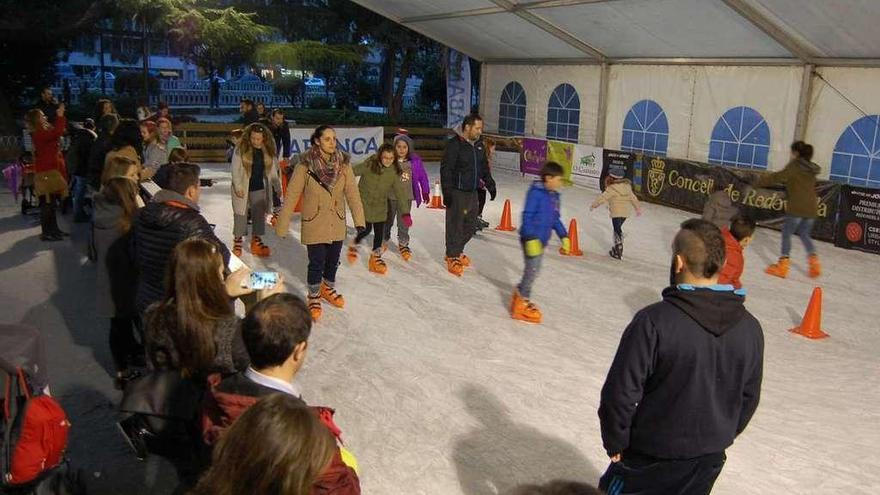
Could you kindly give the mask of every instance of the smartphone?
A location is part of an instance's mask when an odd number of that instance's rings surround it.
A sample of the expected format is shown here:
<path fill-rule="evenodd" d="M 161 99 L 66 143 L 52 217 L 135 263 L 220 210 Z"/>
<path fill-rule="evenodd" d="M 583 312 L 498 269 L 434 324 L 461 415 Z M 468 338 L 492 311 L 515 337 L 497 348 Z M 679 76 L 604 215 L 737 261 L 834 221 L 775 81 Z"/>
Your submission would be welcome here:
<path fill-rule="evenodd" d="M 244 287 L 253 290 L 261 290 L 274 288 L 278 281 L 279 276 L 278 272 L 262 272 L 256 271 L 251 273 L 244 283 Z"/>

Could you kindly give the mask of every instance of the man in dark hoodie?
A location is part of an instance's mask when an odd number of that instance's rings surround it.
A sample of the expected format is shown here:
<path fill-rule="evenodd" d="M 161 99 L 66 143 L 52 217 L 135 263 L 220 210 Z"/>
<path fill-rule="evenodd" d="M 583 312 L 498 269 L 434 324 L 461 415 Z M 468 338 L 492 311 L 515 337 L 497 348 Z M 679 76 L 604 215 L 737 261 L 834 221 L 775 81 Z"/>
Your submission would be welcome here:
<path fill-rule="evenodd" d="M 97 138 L 91 145 L 89 154 L 87 176 L 88 185 L 95 191 L 100 190 L 106 155 L 112 148 L 111 142 L 112 136 L 119 123 L 118 117 L 114 114 L 103 115 L 96 123 L 97 131 Z"/>
<path fill-rule="evenodd" d="M 465 246 L 477 231 L 479 210 L 478 190 L 482 181 L 493 202 L 496 196 L 496 185 L 489 168 L 487 150 L 482 138 L 483 120 L 478 114 L 470 114 L 463 119 L 461 133 L 452 138 L 447 144 L 441 162 L 441 184 L 446 211 L 446 257 L 448 272 L 461 277 L 465 267 L 470 266 L 470 260 L 463 252 Z"/>
<path fill-rule="evenodd" d="M 802 141 L 796 141 L 791 146 L 791 160 L 783 170 L 760 177 L 753 185 L 757 187 L 765 187 L 776 184 L 782 184 L 786 187 L 787 207 L 785 221 L 782 232 L 781 256 L 776 264 L 771 265 L 765 270 L 768 274 L 783 278 L 787 277 L 790 266 L 791 236 L 796 233 L 803 243 L 808 256 L 809 276 L 815 278 L 821 276 L 821 265 L 810 235 L 818 212 L 818 197 L 815 190 L 816 178 L 820 171 L 820 167 L 811 161 L 814 147 Z"/>
<path fill-rule="evenodd" d="M 224 266 L 228 266 L 230 255 L 228 248 L 214 234 L 213 228 L 200 213 L 198 203 L 200 196 L 199 165 L 188 163 L 178 163 L 167 172 L 167 187 L 158 192 L 147 205 L 139 210 L 132 225 L 132 234 L 133 256 L 138 272 L 136 303 L 138 313 L 142 315 L 149 305 L 160 300 L 165 293 L 165 275 L 167 262 L 176 245 L 187 239 L 196 238 L 207 240 L 216 246 L 224 259 Z"/>
<path fill-rule="evenodd" d="M 241 121 L 244 126 L 257 122 L 261 119 L 255 107 L 253 100 L 245 98 L 240 101 L 240 105 Z"/>
<path fill-rule="evenodd" d="M 632 493 L 647 495 L 657 494 L 700 495 L 709 493 L 726 460 L 725 450 L 747 426 L 759 403 L 763 363 L 763 334 L 760 324 L 744 307 L 744 293 L 716 283 L 724 262 L 725 244 L 719 229 L 705 220 L 693 219 L 684 222 L 673 243 L 673 256 L 670 273 L 671 286 L 663 292 L 663 300 L 638 312 L 624 333 L 602 390 L 599 411 L 603 444 L 612 462 L 600 481 L 600 488 L 613 495 Z"/>
<path fill-rule="evenodd" d="M 89 164 L 91 149 L 97 138 L 95 130 L 95 123 L 91 118 L 87 118 L 81 126 L 73 126 L 73 130 L 70 134 L 71 143 L 66 156 L 66 161 L 72 180 L 71 186 L 73 199 L 74 219 L 75 223 L 83 223 L 88 222 L 90 218 L 85 209 L 85 201 L 87 189 Z"/>

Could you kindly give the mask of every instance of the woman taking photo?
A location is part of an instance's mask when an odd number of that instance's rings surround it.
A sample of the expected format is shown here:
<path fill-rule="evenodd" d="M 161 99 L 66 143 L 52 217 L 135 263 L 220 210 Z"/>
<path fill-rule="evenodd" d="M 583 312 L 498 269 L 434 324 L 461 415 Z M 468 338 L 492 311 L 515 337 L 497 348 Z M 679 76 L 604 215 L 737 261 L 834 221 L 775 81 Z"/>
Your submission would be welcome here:
<path fill-rule="evenodd" d="M 224 267 L 222 255 L 212 243 L 199 239 L 190 239 L 179 244 L 172 253 L 166 276 L 166 294 L 164 299 L 148 307 L 144 315 L 144 335 L 148 366 L 157 370 L 181 370 L 185 376 L 203 378 L 212 373 L 230 374 L 245 369 L 250 362 L 242 340 L 239 318 L 234 313 L 233 298 L 255 292 L 242 286 L 251 273 L 245 269 L 237 270 L 224 281 Z M 258 298 L 262 299 L 283 290 L 283 278 L 272 288 L 258 292 Z"/>
<path fill-rule="evenodd" d="M 319 126 L 310 137 L 311 146 L 301 157 L 301 162 L 295 168 L 292 180 L 288 186 L 286 197 L 275 228 L 277 235 L 283 238 L 287 236 L 295 205 L 302 199 L 302 215 L 301 241 L 307 248 L 309 261 L 307 278 L 309 307 L 312 318 L 317 321 L 322 313 L 321 298 L 325 299 L 338 309 L 344 307 L 344 298 L 335 289 L 335 281 L 343 242 L 346 236 L 346 203 L 351 211 L 354 224 L 360 233 L 365 226 L 364 212 L 357 184 L 351 168 L 349 156 L 337 148 L 336 133 L 330 126 Z"/>
<path fill-rule="evenodd" d="M 129 248 L 131 227 L 134 216 L 143 204 L 138 194 L 137 175 L 137 163 L 119 156 L 112 162 L 113 168 L 119 170 L 128 164 L 125 173 L 111 176 L 98 193 L 93 196 L 94 208 L 93 233 L 95 249 L 97 254 L 96 301 L 96 312 L 99 317 L 110 319 L 109 344 L 116 372 L 115 383 L 117 389 L 123 389 L 126 383 L 139 375 L 130 369 L 130 365 L 143 365 L 143 350 L 135 340 L 134 329 L 140 327 L 134 302 L 136 286 L 133 282 L 137 275 Z"/>
<path fill-rule="evenodd" d="M 232 252 L 237 256 L 242 256 L 243 236 L 247 234 L 248 220 L 248 212 L 252 220 L 252 227 L 250 249 L 253 255 L 259 257 L 269 257 L 272 251 L 262 242 L 262 237 L 265 233 L 266 215 L 276 191 L 280 193 L 281 184 L 274 140 L 269 130 L 263 124 L 256 123 L 246 126 L 232 158 L 232 203 L 234 215 L 233 231 L 234 239 Z"/>
<path fill-rule="evenodd" d="M 35 193 L 39 198 L 41 232 L 40 239 L 45 242 L 60 241 L 66 235 L 58 226 L 56 212 L 56 202 L 68 195 L 68 189 L 65 162 L 59 148 L 59 141 L 67 126 L 65 115 L 65 104 L 58 105 L 53 126 L 40 109 L 33 109 L 26 113 L 25 120 L 27 129 L 31 136 L 34 153 L 34 187 Z"/>

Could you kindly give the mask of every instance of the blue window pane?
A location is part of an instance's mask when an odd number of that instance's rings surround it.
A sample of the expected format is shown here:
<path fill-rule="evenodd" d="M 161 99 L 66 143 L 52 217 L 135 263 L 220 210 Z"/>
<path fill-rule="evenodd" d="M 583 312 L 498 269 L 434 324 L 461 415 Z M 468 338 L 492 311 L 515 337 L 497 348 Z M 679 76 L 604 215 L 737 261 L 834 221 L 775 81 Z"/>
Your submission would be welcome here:
<path fill-rule="evenodd" d="M 568 139 L 569 139 L 576 142 L 578 139 L 578 128 L 575 126 L 569 126 L 568 133 Z"/>
<path fill-rule="evenodd" d="M 664 134 L 658 134 L 656 138 L 655 150 L 657 153 L 665 156 L 668 148 L 668 135 Z"/>
<path fill-rule="evenodd" d="M 855 156 L 852 161 L 852 165 L 850 173 L 851 177 L 867 178 L 869 169 L 870 159 L 866 156 Z"/>
<path fill-rule="evenodd" d="M 880 180 L 880 158 L 875 158 L 870 161 L 870 169 L 867 177 L 871 180 Z"/>
<path fill-rule="evenodd" d="M 633 133 L 632 131 L 624 130 L 622 136 L 621 147 L 626 148 L 628 148 L 632 146 Z"/>
<path fill-rule="evenodd" d="M 754 161 L 753 163 L 761 168 L 766 169 L 768 164 L 769 148 L 761 146 L 756 148 Z"/>
<path fill-rule="evenodd" d="M 753 154 L 755 150 L 755 147 L 751 145 L 741 145 L 739 148 L 736 161 L 741 164 L 753 164 Z"/>
<path fill-rule="evenodd" d="M 654 152 L 656 149 L 656 134 L 645 134 L 644 141 L 644 147 L 645 151 Z"/>
<path fill-rule="evenodd" d="M 547 136 L 550 137 L 555 138 L 557 135 L 557 125 L 555 124 L 548 124 Z"/>
<path fill-rule="evenodd" d="M 637 150 L 644 150 L 644 139 L 645 133 L 635 133 L 633 138 L 633 142 L 632 147 Z"/>
<path fill-rule="evenodd" d="M 717 141 L 711 141 L 710 144 L 709 156 L 709 160 L 714 161 L 721 161 L 722 152 L 723 144 Z"/>
<path fill-rule="evenodd" d="M 867 181 L 863 179 L 859 178 L 852 178 L 852 177 L 846 182 L 852 185 L 859 186 L 867 186 Z"/>
<path fill-rule="evenodd" d="M 568 119 L 568 123 L 571 124 L 578 124 L 579 118 L 579 112 L 571 111 L 569 113 Z"/>
<path fill-rule="evenodd" d="M 738 145 L 727 143 L 729 144 L 725 144 L 722 153 L 722 161 L 726 164 L 731 164 L 735 162 L 737 158 Z"/>
<path fill-rule="evenodd" d="M 518 106 L 516 109 L 516 114 L 517 118 L 521 119 L 525 119 L 526 108 L 523 104 L 522 106 Z"/>
<path fill-rule="evenodd" d="M 831 173 L 835 175 L 848 175 L 851 161 L 851 156 L 847 155 L 839 154 L 835 153 L 832 160 L 831 167 Z"/>
<path fill-rule="evenodd" d="M 551 122 L 558 122 L 559 111 L 552 108 L 548 110 L 548 121 Z"/>

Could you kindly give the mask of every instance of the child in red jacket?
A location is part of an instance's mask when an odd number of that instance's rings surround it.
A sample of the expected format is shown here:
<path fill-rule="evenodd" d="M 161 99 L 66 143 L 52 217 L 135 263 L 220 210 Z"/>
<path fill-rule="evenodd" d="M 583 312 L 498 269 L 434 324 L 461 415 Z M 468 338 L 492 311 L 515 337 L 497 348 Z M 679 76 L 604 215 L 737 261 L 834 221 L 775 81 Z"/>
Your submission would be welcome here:
<path fill-rule="evenodd" d="M 725 263 L 720 273 L 718 283 L 733 285 L 735 289 L 742 289 L 742 284 L 740 279 L 744 268 L 744 263 L 743 250 L 751 243 L 756 227 L 756 222 L 748 217 L 740 216 L 736 216 L 731 222 L 729 228 L 722 228 L 721 230 L 725 240 L 726 258 Z"/>

